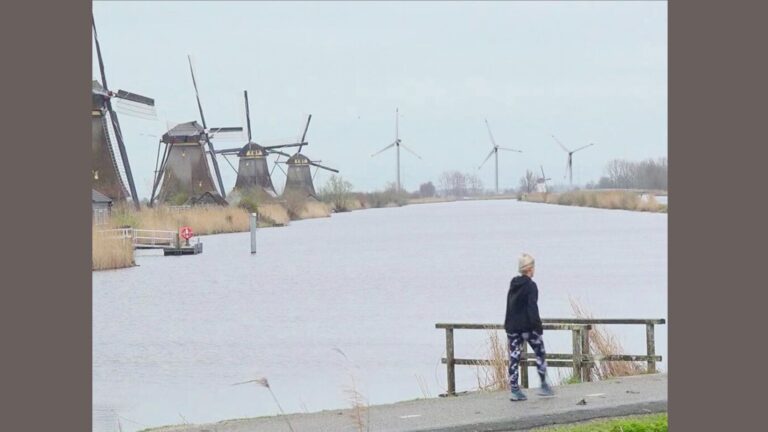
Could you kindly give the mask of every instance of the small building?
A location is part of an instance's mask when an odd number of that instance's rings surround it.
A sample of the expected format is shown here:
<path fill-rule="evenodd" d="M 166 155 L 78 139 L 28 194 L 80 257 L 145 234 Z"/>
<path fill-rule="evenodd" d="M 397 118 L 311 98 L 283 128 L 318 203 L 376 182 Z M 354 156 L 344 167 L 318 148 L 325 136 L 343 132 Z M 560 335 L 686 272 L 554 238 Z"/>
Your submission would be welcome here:
<path fill-rule="evenodd" d="M 102 225 L 106 224 L 110 216 L 113 200 L 105 195 L 94 189 L 92 189 L 92 221 L 93 225 Z"/>

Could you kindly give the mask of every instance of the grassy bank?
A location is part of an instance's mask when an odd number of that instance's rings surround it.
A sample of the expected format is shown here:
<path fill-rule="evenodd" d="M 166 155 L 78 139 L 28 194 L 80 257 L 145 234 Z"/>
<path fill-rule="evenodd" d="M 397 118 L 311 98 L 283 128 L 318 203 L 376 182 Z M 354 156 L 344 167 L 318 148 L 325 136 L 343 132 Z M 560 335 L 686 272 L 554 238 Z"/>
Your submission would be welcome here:
<path fill-rule="evenodd" d="M 102 234 L 101 236 L 95 228 L 92 233 L 92 270 L 106 270 L 130 267 L 134 265 L 133 247 L 131 243 L 122 239 L 111 238 Z"/>
<path fill-rule="evenodd" d="M 606 419 L 596 420 L 575 424 L 533 429 L 532 432 L 668 432 L 668 413 L 653 414 Z"/>
<path fill-rule="evenodd" d="M 523 201 L 563 205 L 609 209 L 619 209 L 635 211 L 654 212 L 667 212 L 667 206 L 657 202 L 653 194 L 649 194 L 641 195 L 640 193 L 626 190 L 609 190 L 603 191 L 581 190 L 559 193 L 530 193 L 521 195 L 519 200 Z"/>

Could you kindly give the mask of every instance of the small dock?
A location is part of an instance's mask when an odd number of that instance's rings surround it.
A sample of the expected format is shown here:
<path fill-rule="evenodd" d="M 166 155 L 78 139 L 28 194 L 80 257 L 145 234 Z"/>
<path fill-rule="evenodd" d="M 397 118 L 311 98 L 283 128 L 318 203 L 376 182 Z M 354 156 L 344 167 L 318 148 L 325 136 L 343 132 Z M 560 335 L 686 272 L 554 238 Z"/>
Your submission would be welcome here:
<path fill-rule="evenodd" d="M 183 240 L 180 236 L 179 232 L 168 230 L 154 230 L 127 228 L 116 229 L 100 231 L 99 234 L 110 236 L 110 238 L 121 239 L 132 242 L 134 249 L 138 250 L 161 249 L 165 256 L 172 255 L 195 255 L 203 252 L 203 244 L 197 239 L 191 242 Z"/>

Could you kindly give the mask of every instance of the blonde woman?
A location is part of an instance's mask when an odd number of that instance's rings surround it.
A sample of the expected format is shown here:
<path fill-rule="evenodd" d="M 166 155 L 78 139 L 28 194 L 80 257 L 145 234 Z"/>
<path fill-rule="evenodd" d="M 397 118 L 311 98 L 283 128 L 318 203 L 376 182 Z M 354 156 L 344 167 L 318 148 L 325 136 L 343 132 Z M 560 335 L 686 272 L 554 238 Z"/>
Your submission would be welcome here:
<path fill-rule="evenodd" d="M 507 296 L 507 305 L 505 323 L 505 329 L 508 338 L 510 355 L 509 370 L 509 379 L 512 396 L 510 401 L 523 401 L 527 399 L 526 395 L 520 390 L 518 382 L 519 374 L 519 366 L 522 348 L 524 343 L 529 343 L 536 357 L 537 372 L 541 380 L 540 396 L 553 396 L 554 393 L 546 379 L 546 353 L 544 345 L 542 324 L 538 308 L 538 289 L 536 284 L 532 279 L 535 272 L 535 259 L 530 255 L 524 252 L 518 260 L 518 270 L 520 274 L 512 279 Z"/>

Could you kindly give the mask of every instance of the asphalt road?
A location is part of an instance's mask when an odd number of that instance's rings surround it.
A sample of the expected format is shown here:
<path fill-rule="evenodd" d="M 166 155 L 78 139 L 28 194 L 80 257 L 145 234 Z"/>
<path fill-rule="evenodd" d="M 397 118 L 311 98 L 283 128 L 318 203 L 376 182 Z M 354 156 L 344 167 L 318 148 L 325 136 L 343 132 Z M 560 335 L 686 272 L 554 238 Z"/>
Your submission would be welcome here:
<path fill-rule="evenodd" d="M 615 379 L 592 383 L 572 384 L 555 388 L 556 396 L 549 399 L 536 396 L 535 389 L 527 390 L 528 400 L 523 402 L 510 402 L 508 392 L 480 392 L 456 397 L 425 399 L 370 407 L 366 426 L 362 430 L 373 432 L 496 432 L 522 430 L 554 424 L 562 424 L 599 418 L 667 411 L 667 374 L 656 374 Z M 288 421 L 295 432 L 319 431 L 336 432 L 354 432 L 359 430 L 355 423 L 351 410 L 329 410 L 315 413 L 225 421 L 211 424 L 174 426 L 152 429 L 153 432 L 290 432 Z"/>

